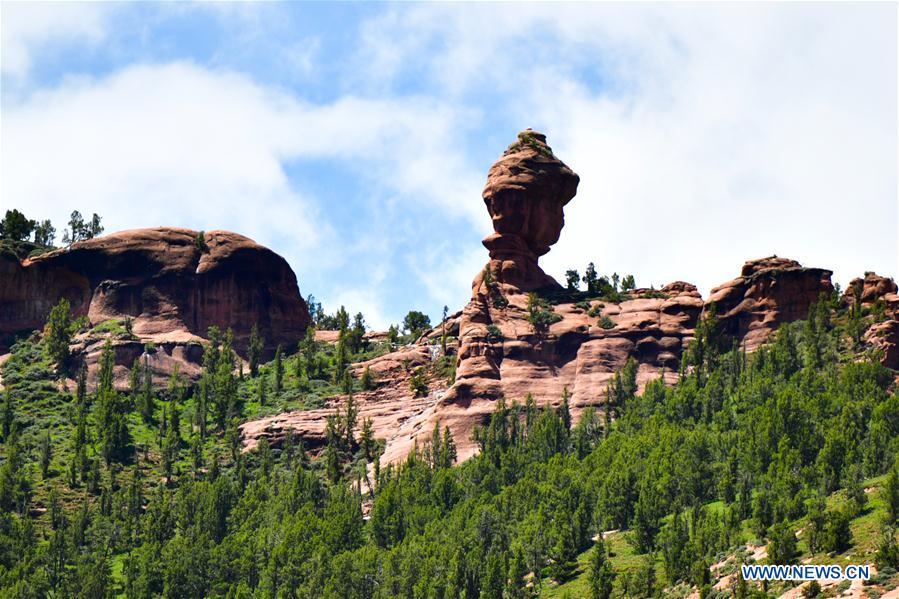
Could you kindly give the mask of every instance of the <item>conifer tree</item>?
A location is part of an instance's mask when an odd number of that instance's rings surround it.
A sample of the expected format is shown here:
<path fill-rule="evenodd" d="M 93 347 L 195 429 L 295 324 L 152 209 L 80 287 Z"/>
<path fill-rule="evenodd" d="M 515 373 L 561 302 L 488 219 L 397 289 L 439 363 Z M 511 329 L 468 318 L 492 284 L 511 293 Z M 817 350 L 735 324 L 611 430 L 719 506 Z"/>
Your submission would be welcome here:
<path fill-rule="evenodd" d="M 266 377 L 260 377 L 257 384 L 257 401 L 261 407 L 267 405 L 267 386 Z"/>
<path fill-rule="evenodd" d="M 590 554 L 589 571 L 588 569 L 590 595 L 591 599 L 607 599 L 611 596 L 615 574 L 608 556 L 601 530 L 598 534 L 597 540 Z"/>
<path fill-rule="evenodd" d="M 363 427 L 360 442 L 364 457 L 368 462 L 372 461 L 376 451 L 377 446 L 377 442 L 374 437 L 373 424 L 371 418 L 367 418 L 363 423 Z"/>
<path fill-rule="evenodd" d="M 374 382 L 373 375 L 371 374 L 369 366 L 366 365 L 363 372 L 360 382 L 362 390 L 368 391 L 374 389 Z"/>
<path fill-rule="evenodd" d="M 250 376 L 254 378 L 258 376 L 258 370 L 261 356 L 265 341 L 259 334 L 257 325 L 254 322 L 250 335 L 248 345 L 248 357 L 250 372 Z"/>
<path fill-rule="evenodd" d="M 123 461 L 131 452 L 131 437 L 127 423 L 127 416 L 128 408 L 127 403 L 116 391 L 113 386 L 113 376 L 114 358 L 111 344 L 108 338 L 101 354 L 97 393 L 98 432 L 101 438 L 102 452 L 107 464 L 116 461 Z"/>
<path fill-rule="evenodd" d="M 45 330 L 45 341 L 48 354 L 60 370 L 65 369 L 70 355 L 69 346 L 74 331 L 68 299 L 63 298 L 54 306 L 50 312 Z"/>
<path fill-rule="evenodd" d="M 143 376 L 143 382 L 139 404 L 139 409 L 142 417 L 145 423 L 150 423 L 153 419 L 155 408 L 155 401 L 152 384 L 152 371 L 149 365 L 149 360 L 145 358 L 142 370 Z"/>
<path fill-rule="evenodd" d="M 279 395 L 282 390 L 284 372 L 284 368 L 282 356 L 282 346 L 279 344 L 276 349 L 274 360 L 274 385 L 273 390 L 275 395 Z"/>
<path fill-rule="evenodd" d="M 40 467 L 43 480 L 47 478 L 52 457 L 52 450 L 50 434 L 48 429 L 41 438 L 40 445 Z"/>

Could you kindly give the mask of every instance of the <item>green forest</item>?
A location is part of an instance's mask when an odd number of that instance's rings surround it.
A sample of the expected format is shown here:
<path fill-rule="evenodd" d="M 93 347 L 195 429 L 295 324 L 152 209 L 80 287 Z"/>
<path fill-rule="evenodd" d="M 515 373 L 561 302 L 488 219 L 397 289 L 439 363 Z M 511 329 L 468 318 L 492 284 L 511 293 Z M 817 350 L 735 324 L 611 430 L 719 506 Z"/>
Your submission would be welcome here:
<path fill-rule="evenodd" d="M 279 348 L 273 360 L 262 364 L 258 338 L 250 344 L 250 368 L 239 367 L 230 333 L 210 330 L 200 382 L 191 386 L 175 372 L 165 389 L 154 386 L 147 368 L 136 362 L 127 393 L 114 389 L 112 350 L 108 345 L 100 360 L 97 389 L 88 391 L 85 371 L 67 355 L 66 336 L 86 323 L 73 321 L 65 304 L 55 307 L 46 331 L 18 341 L 2 368 L 2 464 L 0 468 L 0 597 L 372 597 L 470 598 L 687 596 L 694 589 L 703 597 L 776 597 L 787 583 L 762 589 L 739 578 L 739 564 L 754 559 L 746 545 L 764 547 L 770 563 L 874 563 L 879 570 L 869 585 L 871 597 L 899 584 L 899 401 L 892 372 L 857 349 L 859 321 L 870 317 L 839 305 L 836 295 L 821 299 L 806 320 L 782 326 L 768 344 L 748 355 L 719 334 L 713 312 L 700 323 L 673 387 L 654 380 L 638 393 L 635 362 L 628 362 L 592 407 L 573 420 L 566 396 L 557 409 L 539 409 L 531 398 L 498 402 L 491 418 L 476 434 L 480 454 L 456 465 L 454 437 L 440 427 L 400 465 L 382 465 L 369 423 L 358 423 L 352 393 L 372 383 L 352 376 L 347 365 L 387 351 L 391 343 L 368 344 L 345 312 L 337 313 L 338 343 L 319 343 L 311 332 L 296 348 Z M 340 393 L 347 399 L 328 421 L 327 444 L 314 450 L 290 434 L 282 445 L 243 453 L 236 426 L 244 420 L 288 409 L 318 408 Z M 129 335 L 128 323 L 103 323 L 107 333 Z M 428 376 L 452 376 L 451 368 L 438 363 Z M 60 377 L 67 373 L 77 384 L 61 392 Z M 714 583 L 729 573 L 731 582 L 714 589 Z"/>

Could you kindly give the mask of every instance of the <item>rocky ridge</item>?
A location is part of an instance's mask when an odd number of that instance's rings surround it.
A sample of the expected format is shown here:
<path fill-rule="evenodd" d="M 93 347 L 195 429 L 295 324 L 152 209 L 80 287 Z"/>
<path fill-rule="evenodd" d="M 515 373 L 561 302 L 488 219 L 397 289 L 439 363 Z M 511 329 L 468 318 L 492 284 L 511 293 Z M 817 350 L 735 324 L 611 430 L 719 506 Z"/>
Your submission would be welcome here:
<path fill-rule="evenodd" d="M 471 300 L 460 313 L 448 319 L 447 330 L 452 339 L 448 352 L 456 356 L 455 380 L 449 387 L 435 375 L 427 398 L 415 398 L 409 388 L 409 377 L 414 367 L 433 365 L 440 355 L 435 346 L 442 332 L 440 324 L 412 345 L 366 363 L 372 371 L 381 373 L 378 389 L 354 396 L 361 415 L 375 416 L 376 436 L 387 440 L 383 461 L 394 462 L 406 456 L 418 440 L 424 442 L 436 425 L 452 429 L 461 461 L 478 451 L 471 432 L 489 418 L 499 398 L 523 403 L 529 393 L 539 406 L 558 405 L 566 389 L 575 419 L 585 406 L 604 404 L 607 385 L 631 356 L 638 362 L 638 387 L 657 377 L 674 382 L 684 352 L 703 313 L 715 308 L 723 330 L 752 351 L 781 324 L 806 317 L 810 305 L 833 290 L 829 270 L 803 267 L 795 261 L 774 256 L 746 262 L 739 277 L 714 289 L 706 302 L 693 285 L 678 280 L 658 290 L 633 290 L 618 301 L 573 297 L 539 267 L 538 260 L 559 238 L 564 222 L 564 206 L 574 197 L 579 179 L 571 169 L 555 157 L 542 134 L 527 129 L 490 170 L 483 197 L 495 231 L 483 241 L 491 259 L 473 281 Z M 325 417 L 345 399 L 336 396 L 328 408 L 313 412 L 294 412 L 242 425 L 241 432 L 246 447 L 251 449 L 262 435 L 277 442 L 289 427 L 309 439 L 321 439 Z M 552 322 L 538 333 L 529 319 L 528 292 L 546 297 Z"/>
<path fill-rule="evenodd" d="M 11 255 L 0 255 L 0 337 L 8 339 L 13 335 L 43 327 L 50 309 L 63 297 L 70 302 L 74 316 L 85 316 L 94 328 L 105 323 L 130 321 L 132 334 L 113 338 L 117 366 L 125 370 L 144 352 L 144 345 L 151 342 L 157 350 L 147 357 L 156 377 L 166 377 L 177 363 L 181 373 L 190 377 L 198 374 L 204 338 L 210 326 L 233 330 L 236 348 L 245 348 L 253 325 L 257 325 L 270 354 L 279 343 L 295 343 L 303 334 L 311 319 L 292 270 L 283 258 L 246 237 L 226 231 L 199 232 L 175 227 L 121 231 L 20 261 Z M 74 352 L 85 357 L 92 371 L 102 344 L 109 335 L 88 332 L 75 337 Z"/>

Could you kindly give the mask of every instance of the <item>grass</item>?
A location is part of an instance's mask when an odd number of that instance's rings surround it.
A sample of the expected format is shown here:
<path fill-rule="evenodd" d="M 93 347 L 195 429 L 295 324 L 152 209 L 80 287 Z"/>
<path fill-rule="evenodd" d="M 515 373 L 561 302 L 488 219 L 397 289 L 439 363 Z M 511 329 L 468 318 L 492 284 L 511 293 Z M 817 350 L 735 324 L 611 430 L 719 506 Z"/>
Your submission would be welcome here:
<path fill-rule="evenodd" d="M 115 337 L 126 338 L 136 338 L 136 336 L 128 330 L 125 320 L 121 319 L 110 319 L 102 322 L 91 328 L 90 333 L 97 335 L 101 335 L 108 334 Z"/>
<path fill-rule="evenodd" d="M 620 531 L 607 534 L 604 538 L 614 570 L 617 574 L 613 594 L 622 595 L 622 587 L 623 575 L 637 569 L 642 563 L 645 556 L 635 552 L 632 544 L 628 541 L 626 532 Z M 590 554 L 593 546 L 580 554 L 577 559 L 577 566 L 573 575 L 569 580 L 562 584 L 557 584 L 549 580 L 545 580 L 539 597 L 552 598 L 573 597 L 571 598 L 589 597 L 588 574 Z M 655 564 L 657 580 L 663 574 L 661 559 L 657 558 Z"/>

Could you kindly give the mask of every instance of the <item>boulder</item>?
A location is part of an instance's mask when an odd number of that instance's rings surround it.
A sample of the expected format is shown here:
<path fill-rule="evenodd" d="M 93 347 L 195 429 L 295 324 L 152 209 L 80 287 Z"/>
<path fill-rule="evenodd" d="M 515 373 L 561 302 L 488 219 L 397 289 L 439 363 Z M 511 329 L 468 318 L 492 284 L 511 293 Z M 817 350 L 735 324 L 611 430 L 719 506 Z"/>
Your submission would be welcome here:
<path fill-rule="evenodd" d="M 69 247 L 20 261 L 4 255 L 0 264 L 0 337 L 42 327 L 51 308 L 62 298 L 68 299 L 76 316 L 87 316 L 93 326 L 112 319 L 132 319 L 133 332 L 140 337 L 175 335 L 186 332 L 203 338 L 210 326 L 233 330 L 237 349 L 245 349 L 253 324 L 257 325 L 270 353 L 279 344 L 291 344 L 300 339 L 311 320 L 293 271 L 281 256 L 243 236 L 225 231 L 203 233 L 179 228 L 155 228 L 124 231 L 77 243 Z"/>

